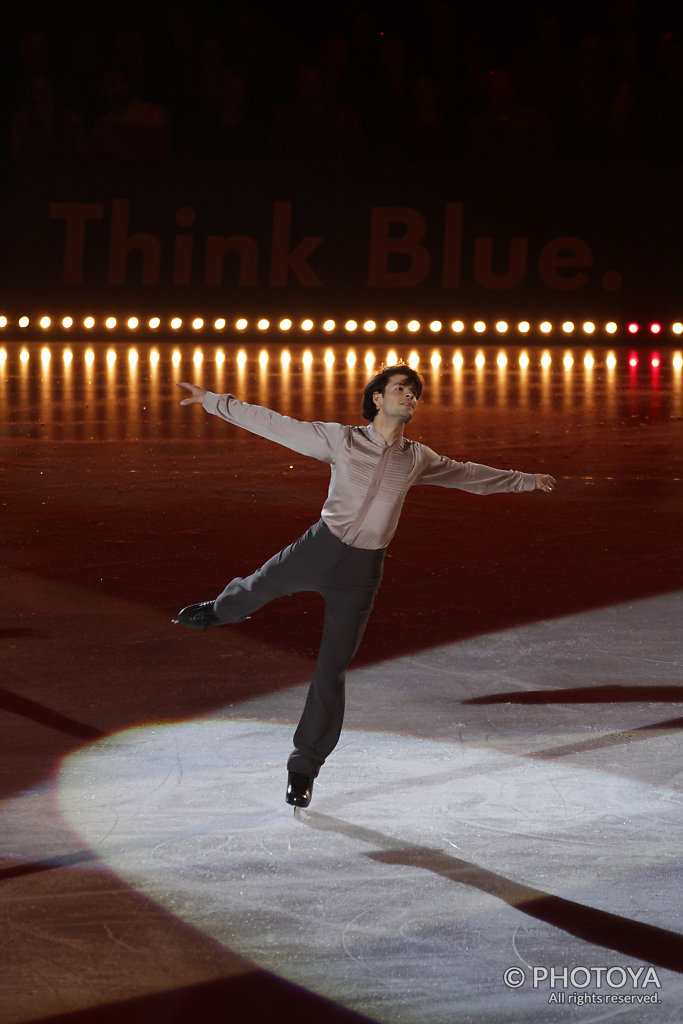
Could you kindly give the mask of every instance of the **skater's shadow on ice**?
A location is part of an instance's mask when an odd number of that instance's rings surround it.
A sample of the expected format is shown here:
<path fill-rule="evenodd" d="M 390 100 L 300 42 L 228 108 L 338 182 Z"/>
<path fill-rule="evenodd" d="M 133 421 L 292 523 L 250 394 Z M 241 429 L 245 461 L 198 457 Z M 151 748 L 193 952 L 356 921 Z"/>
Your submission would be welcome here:
<path fill-rule="evenodd" d="M 683 686 L 669 685 L 637 686 L 605 685 L 593 687 L 581 687 L 557 690 L 534 690 L 491 694 L 468 699 L 461 703 L 468 705 L 505 704 L 547 704 L 624 703 L 683 703 Z"/>
<path fill-rule="evenodd" d="M 375 861 L 425 870 L 454 882 L 480 890 L 506 903 L 522 913 L 559 929 L 580 939 L 678 973 L 683 973 L 683 937 L 677 933 L 584 905 L 519 883 L 460 858 L 428 847 L 406 847 L 397 838 L 317 812 L 308 812 L 299 818 L 306 826 L 337 833 L 378 848 L 364 854 Z"/>
<path fill-rule="evenodd" d="M 29 699 L 4 688 L 0 686 L 0 710 L 8 712 L 70 736 L 80 739 L 93 742 L 103 738 L 105 733 L 73 718 L 63 715 L 44 704 Z"/>

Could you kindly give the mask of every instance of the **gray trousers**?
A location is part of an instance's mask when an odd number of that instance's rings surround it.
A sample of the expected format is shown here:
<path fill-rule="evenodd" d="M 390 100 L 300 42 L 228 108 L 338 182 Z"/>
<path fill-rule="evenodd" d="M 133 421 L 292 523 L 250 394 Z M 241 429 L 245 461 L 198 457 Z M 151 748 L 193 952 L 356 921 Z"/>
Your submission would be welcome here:
<path fill-rule="evenodd" d="M 233 579 L 214 602 L 215 615 L 224 623 L 238 623 L 273 599 L 303 591 L 312 591 L 321 594 L 325 602 L 324 624 L 318 659 L 309 688 L 302 716 L 294 735 L 294 748 L 288 759 L 288 770 L 315 777 L 326 758 L 337 744 L 342 727 L 345 705 L 345 673 L 361 641 L 382 576 L 385 549 L 368 550 L 348 546 L 335 537 L 321 519 L 296 541 L 271 558 L 250 577 Z"/>

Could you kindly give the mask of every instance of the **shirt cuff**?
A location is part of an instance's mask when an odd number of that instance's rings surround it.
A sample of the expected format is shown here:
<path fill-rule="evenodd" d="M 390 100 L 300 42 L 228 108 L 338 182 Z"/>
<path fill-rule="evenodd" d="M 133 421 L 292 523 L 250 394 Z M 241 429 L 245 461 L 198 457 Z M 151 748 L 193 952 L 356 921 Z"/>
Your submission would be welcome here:
<path fill-rule="evenodd" d="M 218 403 L 220 396 L 212 392 L 206 391 L 202 403 L 203 408 L 207 413 L 216 414 Z"/>

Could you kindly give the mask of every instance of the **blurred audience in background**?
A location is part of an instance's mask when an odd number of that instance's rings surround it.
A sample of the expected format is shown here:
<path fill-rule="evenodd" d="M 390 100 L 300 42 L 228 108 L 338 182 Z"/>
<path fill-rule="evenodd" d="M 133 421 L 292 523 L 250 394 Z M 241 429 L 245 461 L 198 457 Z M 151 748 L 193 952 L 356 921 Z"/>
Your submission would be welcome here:
<path fill-rule="evenodd" d="M 88 152 L 84 122 L 78 113 L 64 107 L 52 80 L 44 74 L 35 74 L 27 83 L 25 104 L 13 115 L 10 126 L 9 152 L 12 157 L 72 159 L 86 156 Z"/>
<path fill-rule="evenodd" d="M 674 0 L 570 0 L 531 4 L 518 0 L 417 0 L 401 5 L 375 0 L 312 2 L 277 7 L 262 0 L 236 0 L 217 6 L 207 0 L 124 0 L 116 4 L 91 5 L 67 0 L 60 6 L 37 0 L 29 8 L 12 11 L 4 28 L 8 46 L 0 108 L 3 156 L 39 159 L 185 159 L 276 160 L 322 164 L 364 159 L 391 162 L 505 162 L 528 166 L 555 161 L 612 163 L 680 160 L 683 143 L 683 10 Z"/>
<path fill-rule="evenodd" d="M 119 64 L 106 68 L 101 78 L 101 88 L 109 109 L 95 119 L 90 132 L 89 143 L 92 155 L 96 157 L 123 160 L 166 159 L 172 155 L 172 122 L 169 113 L 160 105 L 139 98 L 137 92 L 138 75 L 134 66 Z"/>

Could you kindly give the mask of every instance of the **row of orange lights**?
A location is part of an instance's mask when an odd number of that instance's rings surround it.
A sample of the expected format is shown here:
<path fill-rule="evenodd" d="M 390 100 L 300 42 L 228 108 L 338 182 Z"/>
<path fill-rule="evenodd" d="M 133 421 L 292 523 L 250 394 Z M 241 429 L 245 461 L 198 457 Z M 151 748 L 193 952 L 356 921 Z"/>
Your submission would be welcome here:
<path fill-rule="evenodd" d="M 402 330 L 402 325 L 392 318 L 379 325 L 375 319 L 358 320 L 348 319 L 341 323 L 329 318 L 318 322 L 306 317 L 296 324 L 291 318 L 282 318 L 275 322 L 263 317 L 251 321 L 243 316 L 230 322 L 223 317 L 208 322 L 202 317 L 187 319 L 177 316 L 167 320 L 167 326 L 176 331 L 188 326 L 197 332 L 211 326 L 216 331 L 231 329 L 241 332 L 254 328 L 261 332 L 276 328 L 284 332 L 297 329 L 307 333 L 319 327 L 328 334 L 340 328 L 351 334 L 360 329 L 368 333 L 383 329 L 390 333 Z M 33 319 L 23 315 L 14 324 L 5 316 L 0 316 L 0 329 L 16 326 L 23 330 L 37 324 L 43 331 L 59 325 L 68 331 L 78 324 L 70 315 L 56 320 L 47 315 Z M 158 315 L 142 321 L 137 315 L 124 318 L 109 316 L 102 319 L 100 325 L 110 330 L 125 326 L 130 330 L 145 329 L 156 330 L 162 327 L 162 320 Z M 426 328 L 434 334 L 448 328 L 455 334 L 463 334 L 469 327 L 461 320 L 454 320 L 445 325 L 441 320 L 422 321 L 412 318 L 403 325 L 408 332 L 416 333 Z M 500 335 L 515 329 L 524 336 L 535 328 L 529 320 L 522 320 L 513 325 L 505 320 L 497 320 L 494 325 L 478 320 L 469 325 L 475 333 L 482 334 L 492 329 Z M 644 330 L 657 337 L 665 330 L 664 325 L 658 321 L 645 324 L 630 322 L 621 327 L 632 337 Z M 558 327 L 565 336 L 581 330 L 585 335 L 592 335 L 599 329 L 595 322 L 589 320 L 577 325 L 572 321 L 565 321 Z M 548 335 L 559 326 L 545 320 L 538 323 L 537 328 L 540 333 Z M 616 335 L 621 326 L 612 320 L 602 325 L 606 335 Z M 87 316 L 78 323 L 90 331 L 99 325 L 94 316 Z M 683 335 L 683 322 L 676 321 L 669 326 L 674 335 Z"/>
<path fill-rule="evenodd" d="M 429 358 L 429 362 L 435 371 L 445 362 L 440 352 L 434 349 Z M 671 356 L 671 366 L 677 371 L 683 370 L 683 352 L 674 352 Z M 465 365 L 465 357 L 459 349 L 453 354 L 451 362 L 455 370 L 460 369 Z M 504 369 L 512 360 L 505 351 L 500 351 L 494 361 L 500 369 Z M 517 362 L 522 371 L 531 365 L 530 356 L 525 350 L 517 355 Z M 566 370 L 573 368 L 576 360 L 573 353 L 567 350 L 562 357 L 562 364 Z M 583 366 L 590 371 L 597 364 L 594 354 L 589 351 L 583 355 Z M 611 351 L 605 355 L 604 364 L 611 371 L 619 363 L 616 354 Z M 373 351 L 366 351 L 363 361 L 367 369 L 372 369 L 378 361 Z M 550 351 L 543 351 L 538 364 L 544 369 L 548 369 L 553 361 Z M 478 369 L 484 368 L 487 361 L 485 353 L 479 349 L 474 358 L 474 366 Z M 326 349 L 322 360 L 328 369 L 334 365 L 336 358 L 332 349 Z M 420 364 L 422 358 L 414 349 L 408 356 L 407 363 L 416 370 Z M 51 348 L 43 347 L 39 356 L 44 367 L 49 366 L 52 356 Z M 314 361 L 313 353 L 309 349 L 302 354 L 302 366 L 309 370 Z M 355 367 L 359 359 L 353 349 L 346 353 L 345 362 L 349 368 Z M 657 371 L 662 364 L 662 356 L 654 351 L 649 358 L 650 366 Z M 288 350 L 283 350 L 280 355 L 281 366 L 286 370 L 291 365 L 292 357 Z M 242 349 L 235 355 L 238 368 L 244 368 L 248 359 L 246 351 Z M 128 361 L 131 367 L 135 367 L 140 359 L 135 347 L 128 350 Z M 68 347 L 61 352 L 64 366 L 69 367 L 73 360 L 73 352 Z M 389 350 L 385 361 L 386 365 L 393 365 L 401 361 L 395 350 Z M 640 358 L 637 353 L 631 352 L 626 359 L 632 370 L 639 366 Z M 113 348 L 106 351 L 107 366 L 113 367 L 117 360 L 117 353 Z M 149 355 L 149 363 L 156 368 L 161 358 L 158 349 L 152 349 Z M 202 365 L 205 357 L 202 349 L 196 349 L 193 355 L 193 361 L 196 367 Z M 90 367 L 95 361 L 95 351 L 89 347 L 84 354 L 84 362 Z M 258 356 L 259 365 L 264 368 L 269 364 L 270 354 L 262 349 Z M 182 353 L 175 348 L 171 355 L 171 363 L 177 367 L 182 363 Z M 226 353 L 219 349 L 215 353 L 216 366 L 221 367 L 226 361 Z M 18 356 L 22 364 L 27 364 L 31 357 L 28 349 L 22 348 Z M 0 347 L 0 367 L 4 367 L 8 358 L 7 350 Z"/>

